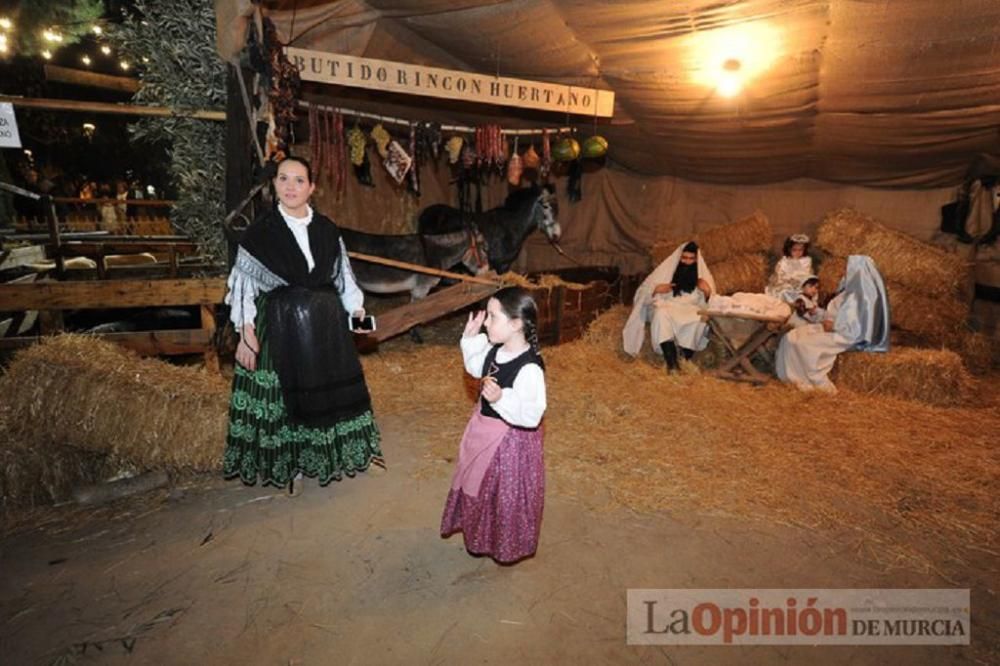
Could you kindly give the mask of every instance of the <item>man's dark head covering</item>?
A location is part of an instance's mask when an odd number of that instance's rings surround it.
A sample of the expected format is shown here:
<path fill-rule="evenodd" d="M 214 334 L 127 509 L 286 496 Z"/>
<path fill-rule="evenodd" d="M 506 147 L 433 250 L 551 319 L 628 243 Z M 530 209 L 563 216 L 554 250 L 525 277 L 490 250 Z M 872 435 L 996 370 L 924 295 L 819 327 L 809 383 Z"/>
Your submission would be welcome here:
<path fill-rule="evenodd" d="M 685 293 L 692 293 L 697 286 L 698 274 L 698 266 L 697 261 L 687 266 L 679 261 L 672 280 L 673 284 L 673 294 L 675 297 Z M 687 252 L 698 253 L 698 246 L 693 240 L 684 245 L 682 249 L 682 253 Z"/>

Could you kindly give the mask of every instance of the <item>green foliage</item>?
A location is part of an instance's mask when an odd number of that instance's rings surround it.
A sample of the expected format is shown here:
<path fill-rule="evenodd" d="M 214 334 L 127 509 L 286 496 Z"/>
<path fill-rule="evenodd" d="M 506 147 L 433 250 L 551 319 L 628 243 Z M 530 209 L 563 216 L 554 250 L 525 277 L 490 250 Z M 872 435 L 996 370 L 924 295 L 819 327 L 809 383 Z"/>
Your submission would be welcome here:
<path fill-rule="evenodd" d="M 122 24 L 108 33 L 118 49 L 134 62 L 143 64 L 141 88 L 133 98 L 135 103 L 153 106 L 164 106 L 177 110 L 218 109 L 226 107 L 226 69 L 215 49 L 215 18 L 212 0 L 173 0 L 166 2 L 139 0 L 135 5 L 136 13 L 126 15 Z M 174 225 L 197 241 L 204 252 L 219 261 L 224 261 L 226 250 L 221 221 L 224 217 L 224 123 L 173 117 L 144 119 L 130 126 L 131 137 L 135 141 L 168 146 L 172 182 L 178 192 L 178 201 L 171 212 Z"/>
<path fill-rule="evenodd" d="M 17 40 L 17 54 L 25 56 L 39 55 L 43 50 L 64 47 L 77 42 L 90 31 L 93 25 L 99 22 L 104 12 L 104 0 L 22 0 L 13 14 L 15 25 L 14 33 Z M 43 40 L 42 34 L 45 29 L 56 29 L 64 40 L 57 45 Z"/>

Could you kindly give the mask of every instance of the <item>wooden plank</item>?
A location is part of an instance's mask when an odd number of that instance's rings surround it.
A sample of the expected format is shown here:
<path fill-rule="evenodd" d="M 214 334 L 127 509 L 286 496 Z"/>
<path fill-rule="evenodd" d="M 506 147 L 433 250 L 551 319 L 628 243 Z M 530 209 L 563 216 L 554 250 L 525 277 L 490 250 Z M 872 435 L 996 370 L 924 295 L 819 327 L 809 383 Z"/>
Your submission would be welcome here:
<path fill-rule="evenodd" d="M 200 308 L 201 328 L 207 335 L 209 341 L 211 341 L 216 331 L 215 308 L 213 305 L 202 305 Z M 220 364 L 218 354 L 214 344 L 208 343 L 204 352 L 204 361 L 206 370 L 216 373 L 220 373 Z"/>
<path fill-rule="evenodd" d="M 101 74 L 88 71 L 48 64 L 44 64 L 44 71 L 47 80 L 83 86 L 93 87 L 124 92 L 134 93 L 138 91 L 140 86 L 139 80 L 134 78 Z"/>
<path fill-rule="evenodd" d="M 458 309 L 484 299 L 499 290 L 500 285 L 495 283 L 485 284 L 475 284 L 459 283 L 433 293 L 425 298 L 394 309 L 378 317 L 376 332 L 371 336 L 380 342 L 405 332 L 418 325 L 432 320 Z"/>
<path fill-rule="evenodd" d="M 171 252 L 183 254 L 193 253 L 197 251 L 197 245 L 189 241 L 177 242 L 124 242 L 120 241 L 114 242 L 99 241 L 95 242 L 63 242 L 58 249 L 64 256 L 94 256 L 110 254 L 153 253 L 166 253 Z"/>
<path fill-rule="evenodd" d="M 78 101 L 46 98 L 27 98 L 5 95 L 0 95 L 0 102 L 12 103 L 15 107 L 28 108 L 35 108 L 79 112 L 90 112 L 123 115 L 163 117 L 186 117 L 205 120 L 226 121 L 226 115 L 224 111 L 207 110 L 181 111 L 165 107 L 143 106 L 123 104 Z"/>
<path fill-rule="evenodd" d="M 97 334 L 92 337 L 122 345 L 144 356 L 193 354 L 203 353 L 210 347 L 211 333 L 203 329 L 182 329 L 138 332 Z M 0 350 L 13 350 L 29 346 L 42 340 L 45 336 L 24 336 L 0 339 Z"/>
<path fill-rule="evenodd" d="M 444 277 L 464 282 L 494 286 L 498 288 L 502 286 L 497 278 L 485 278 L 456 273 L 415 264 L 357 252 L 349 251 L 348 257 L 359 260 L 421 273 Z"/>
<path fill-rule="evenodd" d="M 185 305 L 208 305 L 221 303 L 226 290 L 226 280 L 221 278 L 206 279 L 74 281 L 31 284 L 0 285 L 0 311 L 25 310 L 93 309 Z"/>

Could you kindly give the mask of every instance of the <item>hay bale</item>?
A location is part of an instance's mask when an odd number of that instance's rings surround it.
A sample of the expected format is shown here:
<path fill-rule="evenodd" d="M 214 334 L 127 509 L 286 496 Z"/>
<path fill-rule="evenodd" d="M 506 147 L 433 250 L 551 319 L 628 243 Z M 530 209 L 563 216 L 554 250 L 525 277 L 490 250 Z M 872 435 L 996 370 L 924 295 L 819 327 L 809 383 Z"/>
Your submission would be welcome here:
<path fill-rule="evenodd" d="M 843 209 L 828 214 L 819 228 L 817 244 L 821 249 L 835 256 L 844 257 L 854 254 L 868 255 L 873 259 L 885 279 L 912 288 L 918 288 L 934 295 L 958 295 L 968 288 L 970 264 L 941 249 L 918 240 L 904 233 L 889 229 L 872 218 L 853 209 Z"/>
<path fill-rule="evenodd" d="M 174 366 L 155 359 L 143 359 L 127 349 L 89 336 L 68 334 L 55 337 L 18 353 L 0 382 L 10 421 L 22 424 L 27 446 L 42 450 L 64 445 L 125 460 L 141 469 L 209 471 L 219 469 L 226 435 L 229 387 L 222 377 L 195 368 Z"/>
<path fill-rule="evenodd" d="M 772 249 L 773 237 L 771 226 L 766 216 L 760 211 L 755 211 L 752 215 L 732 223 L 722 225 L 688 237 L 667 239 L 654 244 L 651 253 L 654 265 L 658 265 L 682 243 L 694 239 L 699 245 L 705 259 L 714 270 L 715 263 L 727 260 L 734 256 L 755 253 L 766 253 Z"/>
<path fill-rule="evenodd" d="M 887 290 L 889 298 L 891 326 L 918 335 L 931 344 L 942 345 L 967 329 L 967 321 L 969 314 L 969 306 L 952 297 L 935 296 L 897 284 L 888 283 Z"/>
<path fill-rule="evenodd" d="M 728 295 L 738 292 L 760 293 L 764 291 L 768 278 L 768 261 L 766 255 L 758 254 L 743 254 L 732 256 L 726 260 L 714 263 L 709 266 L 715 280 L 718 293 Z"/>
<path fill-rule="evenodd" d="M 985 374 L 991 371 L 1000 361 L 1000 341 L 981 332 L 961 331 L 945 342 L 945 346 L 959 354 L 971 374 Z"/>
<path fill-rule="evenodd" d="M 969 316 L 969 305 L 951 295 L 931 295 L 926 290 L 909 288 L 897 282 L 886 280 L 886 289 L 889 296 L 891 324 L 893 328 L 917 335 L 926 343 L 941 345 L 967 329 L 967 320 Z M 828 296 L 836 292 L 846 270 L 846 259 L 838 257 L 825 257 L 818 271 L 821 292 Z"/>
<path fill-rule="evenodd" d="M 26 445 L 25 432 L 0 422 L 0 514 L 11 510 L 58 502 L 68 498 L 73 490 L 82 485 L 95 483 L 114 474 L 120 466 L 110 457 L 64 446 L 35 447 Z"/>
<path fill-rule="evenodd" d="M 862 393 L 888 396 L 921 402 L 936 406 L 957 406 L 968 402 L 973 394 L 974 382 L 964 366 L 961 357 L 953 351 L 898 347 L 887 353 L 871 353 L 855 352 L 841 354 L 838 358 L 834 379 L 838 387 Z"/>
<path fill-rule="evenodd" d="M 821 260 L 817 273 L 820 283 L 820 290 L 822 295 L 831 295 L 836 292 L 846 272 L 847 258 L 826 255 Z"/>

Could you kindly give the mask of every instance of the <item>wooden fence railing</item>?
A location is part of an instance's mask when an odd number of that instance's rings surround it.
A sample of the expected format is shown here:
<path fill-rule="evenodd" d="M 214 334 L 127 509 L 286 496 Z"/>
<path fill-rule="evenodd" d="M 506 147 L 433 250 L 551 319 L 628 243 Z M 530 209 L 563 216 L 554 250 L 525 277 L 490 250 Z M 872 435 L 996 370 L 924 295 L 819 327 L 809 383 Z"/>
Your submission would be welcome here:
<path fill-rule="evenodd" d="M 38 310 L 42 336 L 63 331 L 63 310 L 182 306 L 200 306 L 200 328 L 100 334 L 96 336 L 130 348 L 143 355 L 169 355 L 203 353 L 207 369 L 219 370 L 219 362 L 212 340 L 215 329 L 215 308 L 222 303 L 226 287 L 225 279 L 214 279 L 72 281 L 23 284 L 0 284 L 0 311 Z M 20 348 L 39 341 L 39 336 L 0 338 L 0 350 Z"/>

